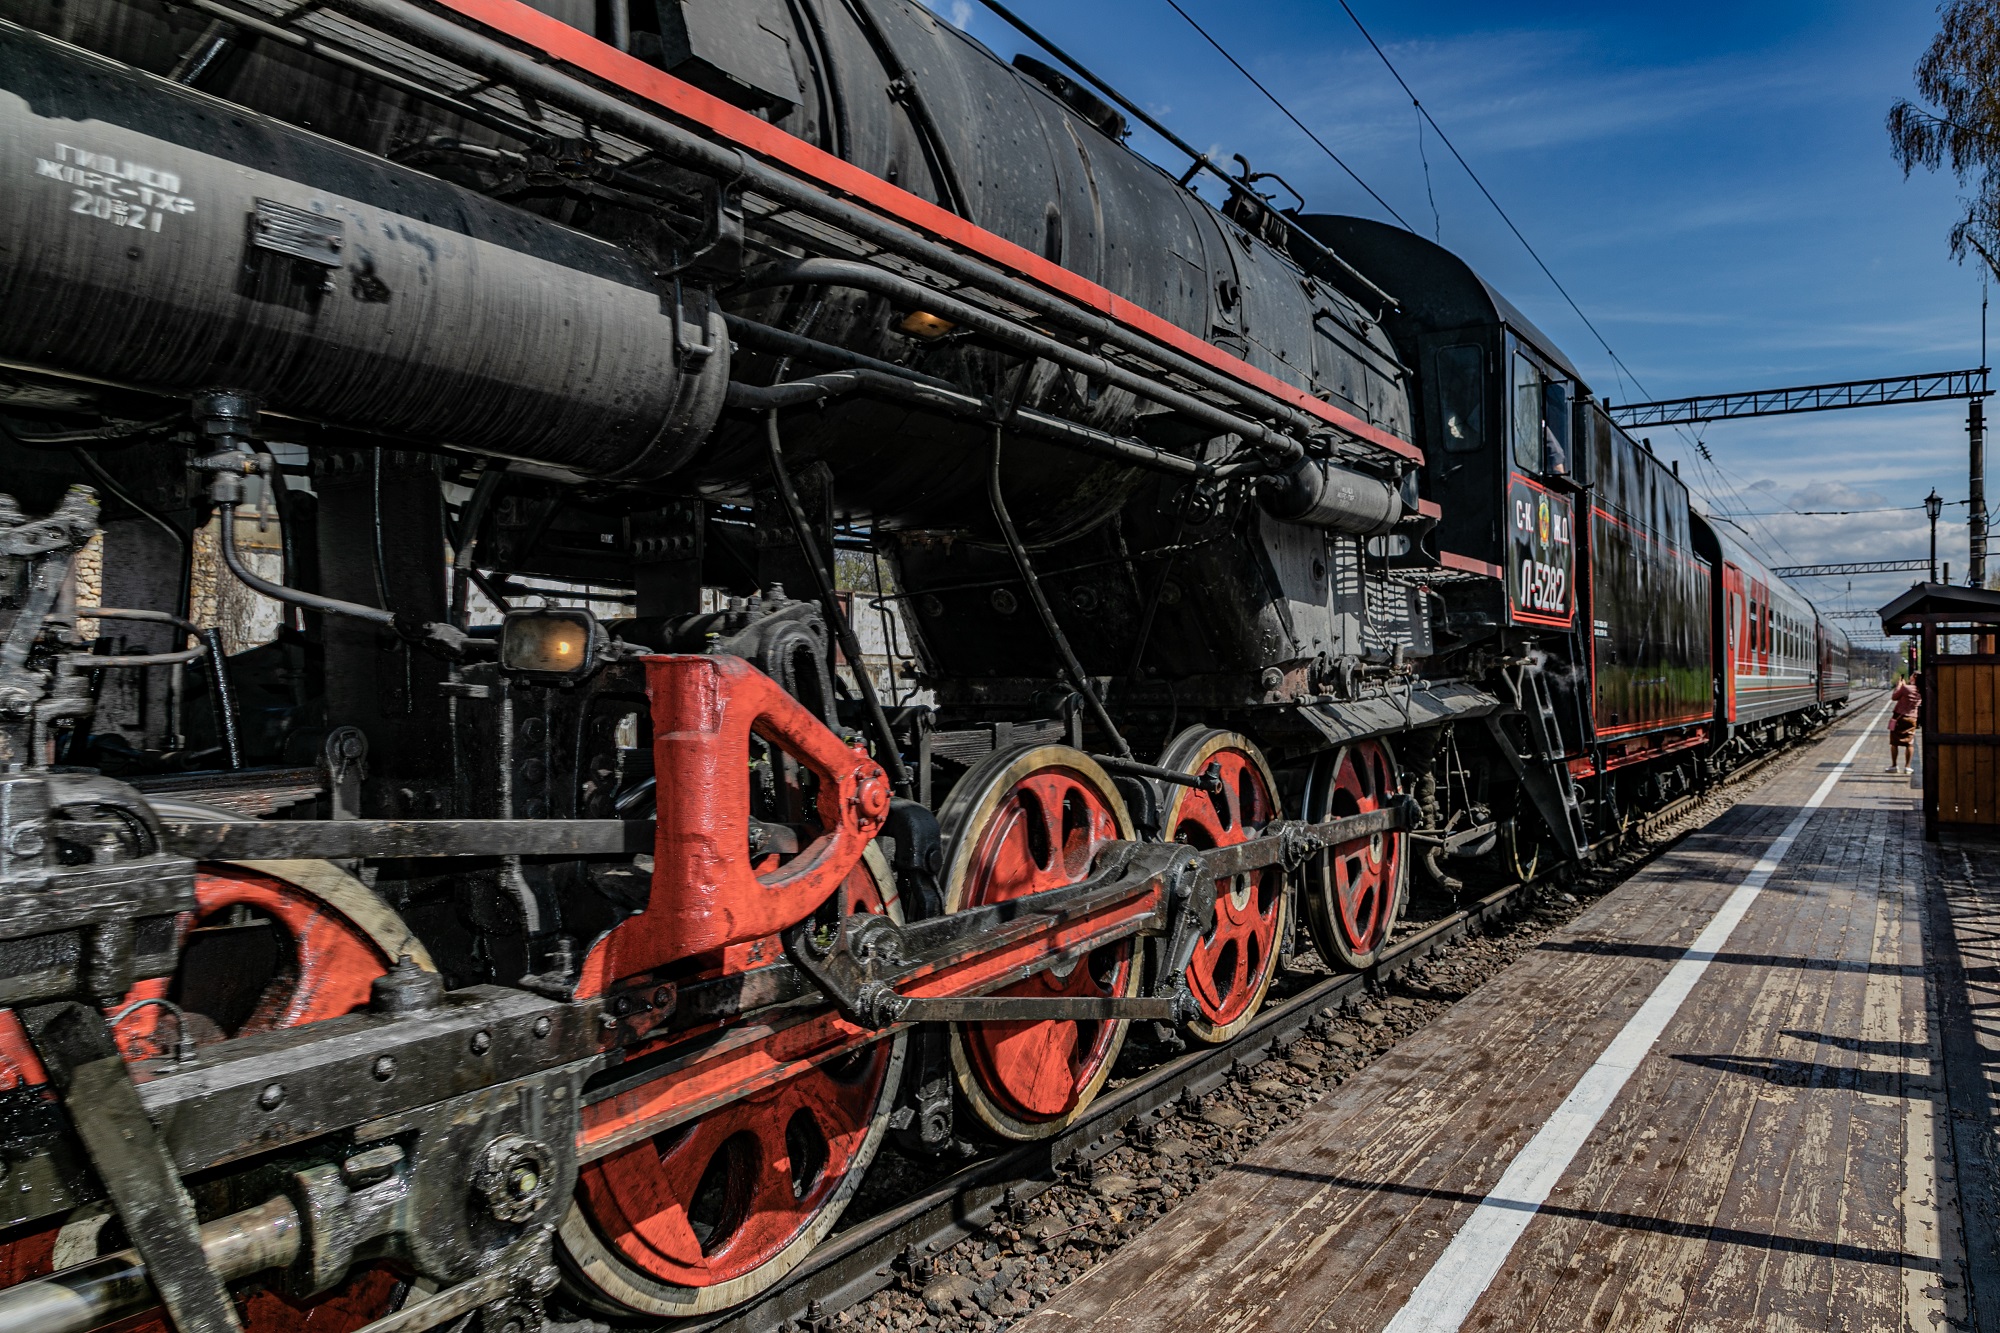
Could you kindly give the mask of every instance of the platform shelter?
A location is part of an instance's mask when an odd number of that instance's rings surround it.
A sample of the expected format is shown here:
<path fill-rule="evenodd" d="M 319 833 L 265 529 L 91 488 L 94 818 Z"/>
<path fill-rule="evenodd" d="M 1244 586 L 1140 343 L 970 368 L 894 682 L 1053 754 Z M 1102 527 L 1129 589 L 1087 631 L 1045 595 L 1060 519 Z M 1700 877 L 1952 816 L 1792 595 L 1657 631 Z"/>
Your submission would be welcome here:
<path fill-rule="evenodd" d="M 1923 806 L 1926 838 L 1934 842 L 1941 832 L 1990 833 L 2000 829 L 2000 652 L 1996 652 L 1996 635 L 2000 635 L 2000 591 L 1926 583 L 1917 585 L 1881 609 L 1882 629 L 1886 635 L 1919 635 L 1921 642 L 1922 685 L 1921 726 Z"/>

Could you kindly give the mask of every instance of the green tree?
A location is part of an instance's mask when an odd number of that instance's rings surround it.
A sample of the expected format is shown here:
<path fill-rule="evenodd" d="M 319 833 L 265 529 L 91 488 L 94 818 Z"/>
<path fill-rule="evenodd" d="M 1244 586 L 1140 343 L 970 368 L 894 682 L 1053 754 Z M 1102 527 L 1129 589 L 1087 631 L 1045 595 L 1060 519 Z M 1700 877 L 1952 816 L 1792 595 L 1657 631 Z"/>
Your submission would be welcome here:
<path fill-rule="evenodd" d="M 1932 171 L 1947 169 L 1974 190 L 1949 235 L 1952 254 L 1960 259 L 1973 250 L 1992 268 L 2000 251 L 2000 0 L 1949 0 L 1940 7 L 1940 30 L 1914 69 L 1918 100 L 1900 99 L 1888 111 L 1887 126 L 1894 154 L 1907 175 L 1919 167 Z"/>

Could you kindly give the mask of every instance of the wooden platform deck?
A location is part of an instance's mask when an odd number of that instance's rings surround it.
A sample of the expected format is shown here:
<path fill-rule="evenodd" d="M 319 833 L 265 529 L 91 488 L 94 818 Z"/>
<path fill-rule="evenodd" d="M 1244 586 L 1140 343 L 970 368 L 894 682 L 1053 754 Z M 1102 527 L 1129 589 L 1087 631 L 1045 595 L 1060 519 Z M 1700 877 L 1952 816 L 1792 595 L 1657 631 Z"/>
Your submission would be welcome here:
<path fill-rule="evenodd" d="M 2000 1057 L 2000 851 L 1925 842 L 1910 779 L 1886 774 L 1878 699 L 1865 700 L 1798 763 L 1673 848 L 1530 955 L 1344 1085 L 1016 1328 L 1038 1333 L 1289 1330 L 1891 1330 L 2000 1329 L 1994 1315 L 1993 1104 Z"/>

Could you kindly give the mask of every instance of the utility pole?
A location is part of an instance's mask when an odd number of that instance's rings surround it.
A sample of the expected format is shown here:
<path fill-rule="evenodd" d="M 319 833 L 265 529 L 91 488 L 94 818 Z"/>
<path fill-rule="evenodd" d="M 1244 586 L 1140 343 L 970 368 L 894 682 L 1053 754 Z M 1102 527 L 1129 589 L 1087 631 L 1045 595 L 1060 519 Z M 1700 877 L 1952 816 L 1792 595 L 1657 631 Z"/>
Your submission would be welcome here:
<path fill-rule="evenodd" d="M 1970 486 L 1969 490 L 1970 586 L 1984 588 L 1986 580 L 1987 532 L 1987 514 L 1984 492 L 1984 421 L 1983 398 L 1973 397 L 1970 402 L 1968 422 Z"/>
<path fill-rule="evenodd" d="M 1971 575 L 1968 584 L 1982 589 L 1986 586 L 1987 513 L 1984 496 L 1984 422 L 1983 397 L 1975 395 L 1970 399 L 1968 419 L 1969 453 L 1969 526 Z M 1982 273 L 1981 334 L 1981 368 L 1988 366 L 1987 348 L 1988 273 Z M 1990 271 L 1992 265 L 1991 258 L 1982 247 L 1980 253 Z"/>

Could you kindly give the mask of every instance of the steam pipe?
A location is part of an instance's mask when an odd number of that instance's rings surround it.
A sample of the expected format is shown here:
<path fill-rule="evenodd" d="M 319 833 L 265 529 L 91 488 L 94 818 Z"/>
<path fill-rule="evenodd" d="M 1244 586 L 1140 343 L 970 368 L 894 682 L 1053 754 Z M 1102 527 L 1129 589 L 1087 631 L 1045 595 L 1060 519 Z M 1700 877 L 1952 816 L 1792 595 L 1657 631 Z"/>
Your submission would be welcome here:
<path fill-rule="evenodd" d="M 163 653 L 112 656 L 83 653 L 66 654 L 63 659 L 64 670 L 74 672 L 108 669 L 179 665 L 198 660 L 210 650 L 204 641 L 191 648 Z M 169 613 L 149 610 L 97 607 L 77 607 L 78 619 L 115 619 L 170 624 L 201 641 L 204 632 L 189 621 Z"/>
<path fill-rule="evenodd" d="M 993 429 L 991 465 L 988 480 L 988 494 L 991 507 L 1006 544 L 1043 625 L 1058 653 L 1066 671 L 1121 760 L 1131 761 L 1134 753 L 1110 716 L 1092 681 L 1074 652 L 1043 591 L 1027 550 L 1012 521 L 1004 501 L 1001 476 L 1003 430 L 997 423 Z"/>
<path fill-rule="evenodd" d="M 461 656 L 475 649 L 489 649 L 493 645 L 471 638 L 454 626 L 433 622 L 422 622 L 382 609 L 305 592 L 267 580 L 251 571 L 241 558 L 234 539 L 235 501 L 217 498 L 217 511 L 220 517 L 220 549 L 229 572 L 248 587 L 272 599 L 327 614 L 343 616 L 390 628 L 409 641 L 433 647 L 449 656 Z M 226 475 L 221 480 L 234 480 Z"/>
<path fill-rule="evenodd" d="M 888 271 L 856 261 L 832 259 L 806 259 L 768 268 L 751 275 L 748 286 L 840 286 L 868 291 L 939 316 L 1032 355 L 1038 356 L 1127 390 L 1177 412 L 1221 434 L 1237 434 L 1285 462 L 1297 461 L 1305 454 L 1298 441 L 1274 429 L 1147 378 L 1102 357 L 1068 345 L 994 313 Z"/>
<path fill-rule="evenodd" d="M 868 370 L 891 375 L 933 388 L 956 392 L 956 386 L 947 380 L 917 372 L 890 362 L 725 312 L 723 319 L 732 337 L 752 347 L 821 365 L 842 369 Z"/>
<path fill-rule="evenodd" d="M 870 721 L 882 750 L 882 758 L 897 795 L 907 798 L 911 793 L 911 778 L 897 747 L 897 743 L 865 665 L 860 643 L 838 601 L 834 580 L 826 565 L 784 461 L 776 408 L 766 414 L 767 441 L 773 477 L 782 498 L 798 544 L 812 574 L 826 617 L 844 653 L 848 656 Z"/>
<path fill-rule="evenodd" d="M 862 392 L 965 419 L 991 421 L 993 405 L 982 398 L 953 389 L 937 388 L 912 378 L 866 369 L 851 369 L 765 387 L 731 382 L 725 402 L 729 407 L 762 411 L 821 404 L 829 399 Z M 1030 434 L 1107 459 L 1183 477 L 1220 477 L 1264 469 L 1240 464 L 1209 464 L 1038 412 L 1019 410 L 1010 418 L 1010 425 Z"/>
<path fill-rule="evenodd" d="M 233 501 L 218 504 L 219 524 L 219 546 L 226 568 L 242 583 L 266 597 L 322 613 L 348 617 L 387 627 L 395 626 L 396 617 L 389 611 L 305 592 L 270 581 L 252 571 L 242 559 L 235 542 L 234 525 L 236 505 Z"/>

